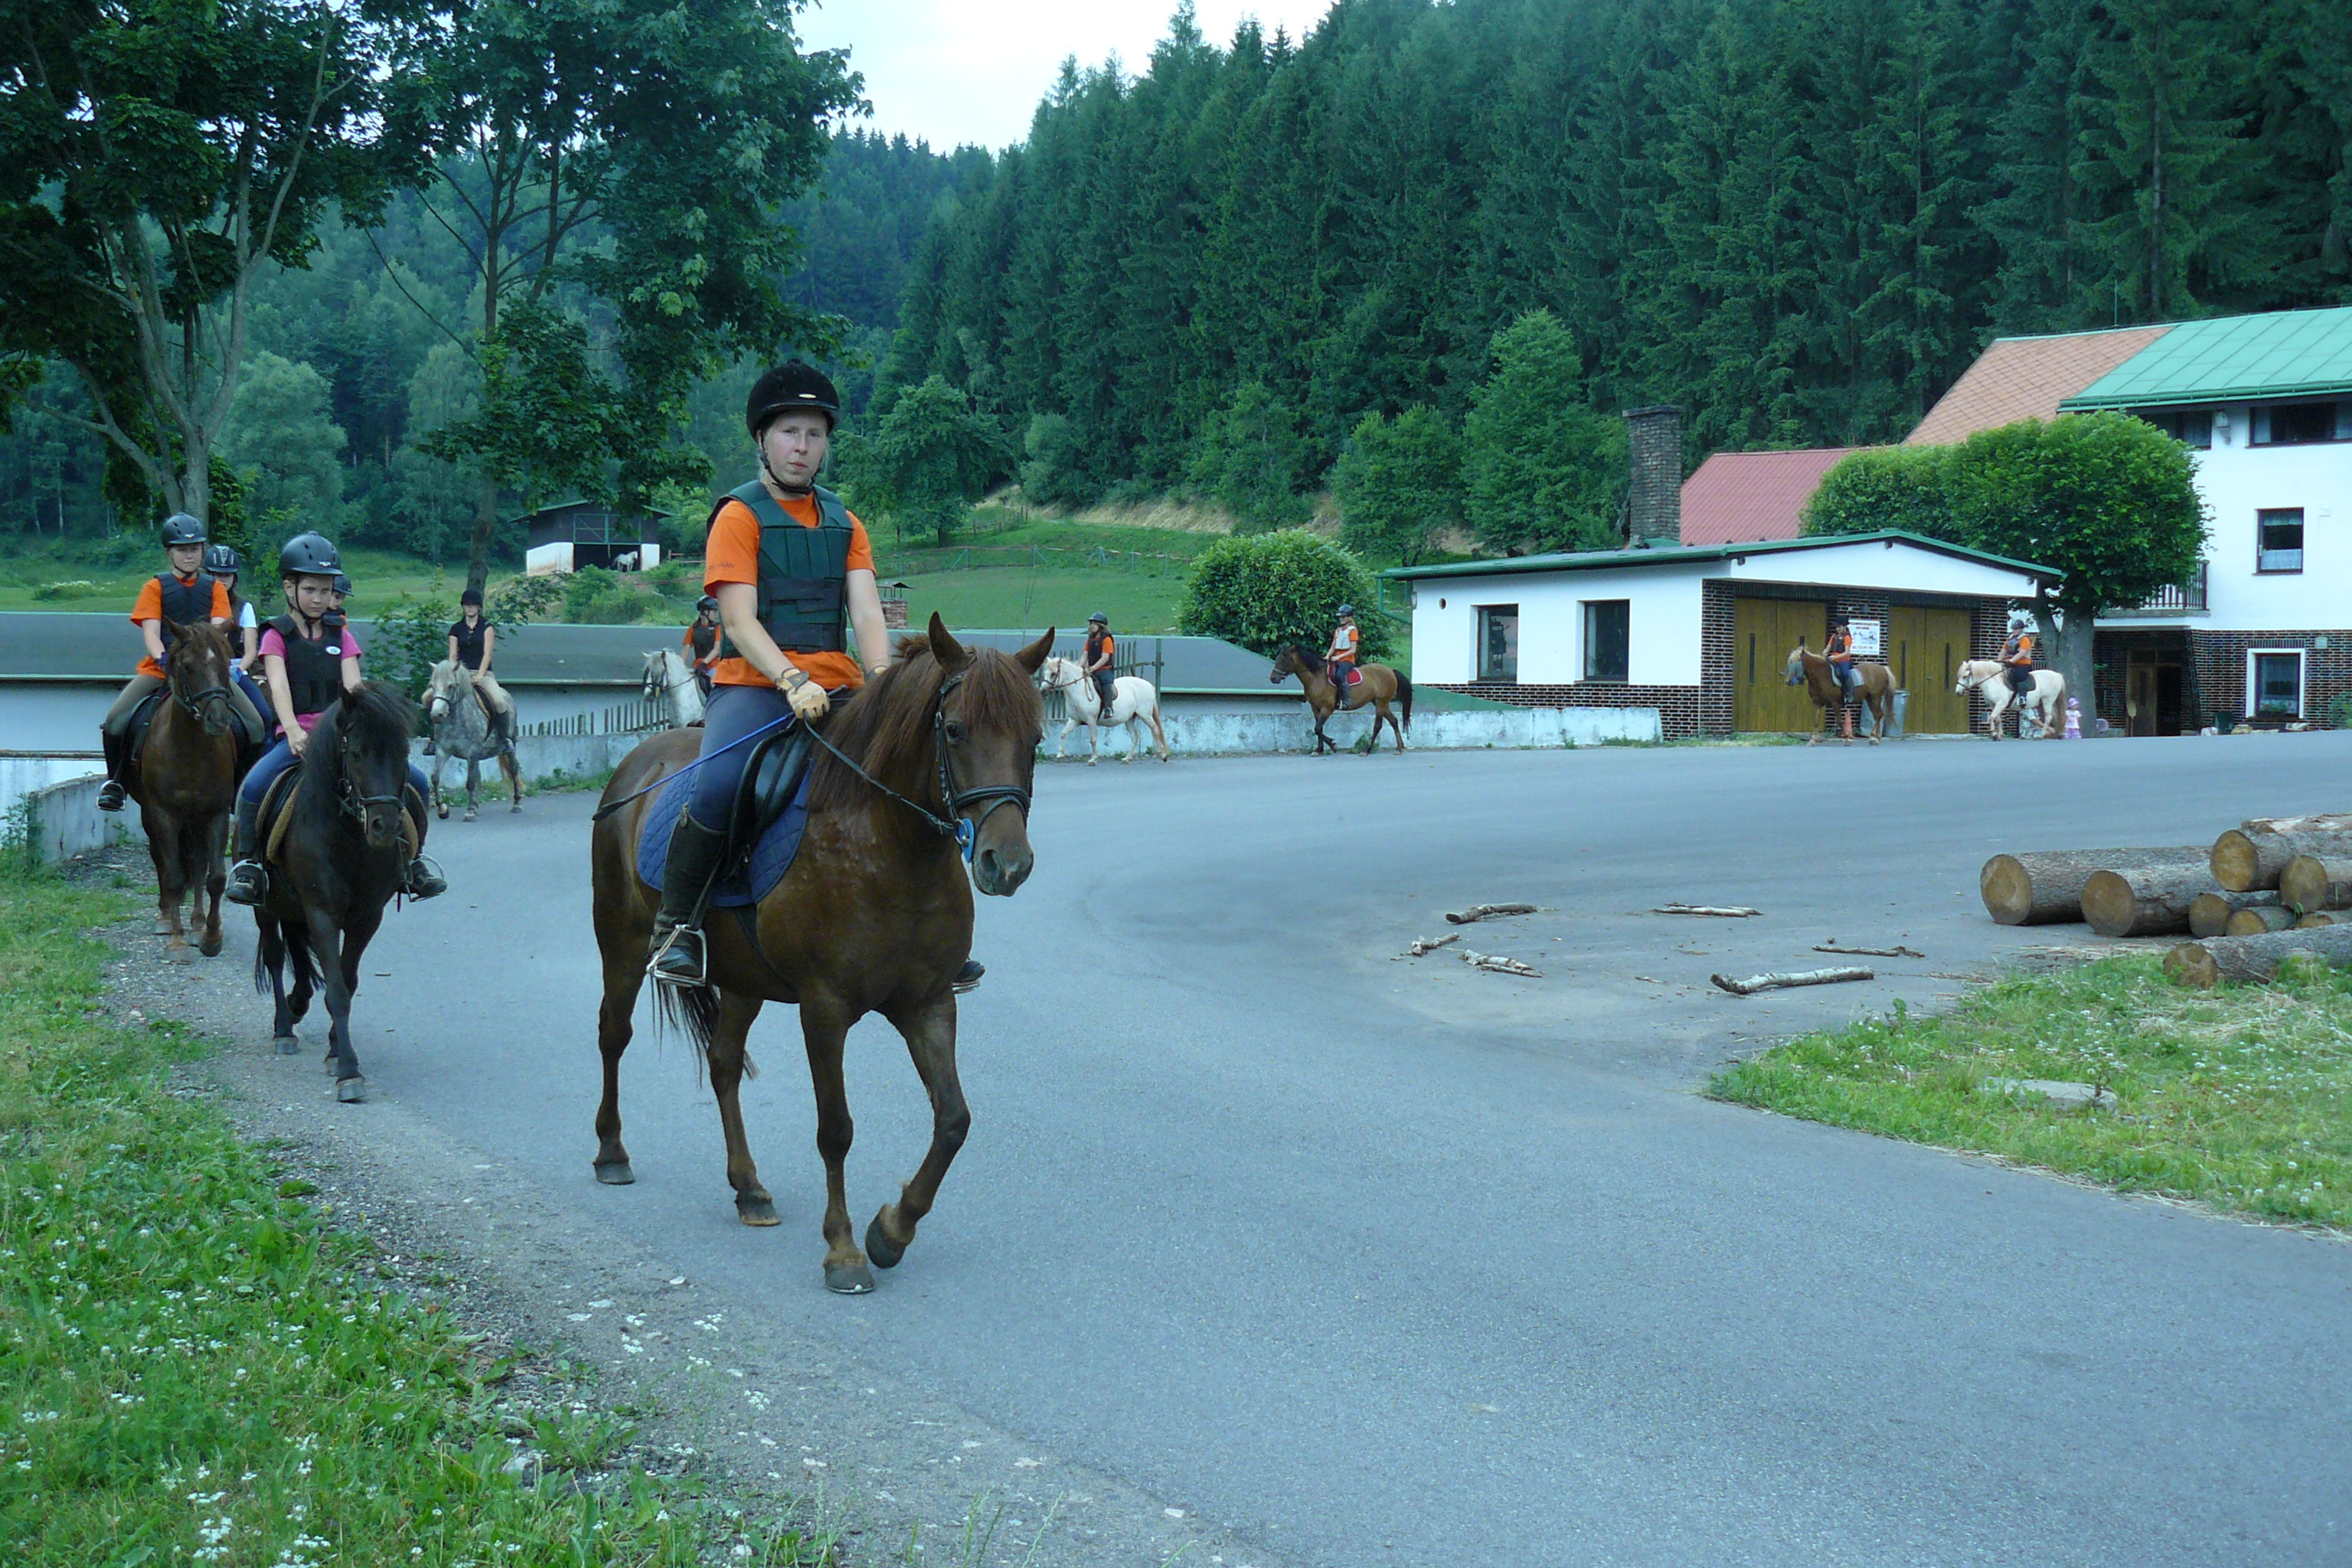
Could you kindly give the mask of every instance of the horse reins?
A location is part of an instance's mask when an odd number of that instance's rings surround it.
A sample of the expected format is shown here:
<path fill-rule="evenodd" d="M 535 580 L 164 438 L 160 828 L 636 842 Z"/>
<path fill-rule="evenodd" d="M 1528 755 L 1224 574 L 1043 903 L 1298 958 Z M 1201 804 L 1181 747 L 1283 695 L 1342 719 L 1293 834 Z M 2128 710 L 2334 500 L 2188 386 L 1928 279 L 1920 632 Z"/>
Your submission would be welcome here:
<path fill-rule="evenodd" d="M 812 726 L 812 737 L 861 780 L 922 817 L 938 834 L 956 839 L 969 865 L 976 851 L 977 833 L 995 809 L 1015 803 L 1025 818 L 1034 799 L 1030 789 L 1013 784 L 982 785 L 965 789 L 957 787 L 945 726 L 944 700 L 965 679 L 966 672 L 959 671 L 945 679 L 934 696 L 933 730 L 940 790 L 949 814 L 945 818 L 874 777 Z M 962 816 L 966 809 L 981 802 L 992 802 L 973 819 Z"/>

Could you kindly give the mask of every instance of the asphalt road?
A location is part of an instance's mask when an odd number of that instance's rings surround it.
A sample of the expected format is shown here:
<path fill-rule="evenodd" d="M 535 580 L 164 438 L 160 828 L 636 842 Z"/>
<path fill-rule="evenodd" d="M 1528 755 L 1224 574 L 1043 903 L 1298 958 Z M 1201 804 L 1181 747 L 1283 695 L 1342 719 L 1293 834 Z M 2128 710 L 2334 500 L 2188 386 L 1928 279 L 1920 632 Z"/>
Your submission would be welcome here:
<path fill-rule="evenodd" d="M 961 1062 L 976 1124 L 932 1219 L 874 1297 L 835 1299 L 820 1287 L 822 1178 L 791 1009 L 761 1019 L 745 1109 L 782 1227 L 736 1225 L 709 1099 L 676 1047 L 632 1051 L 623 1105 L 637 1186 L 593 1183 L 596 971 L 586 911 L 585 796 L 548 797 L 433 835 L 456 891 L 389 920 L 360 994 L 357 1033 L 375 1102 L 326 1113 L 383 1120 L 499 1166 L 574 1235 L 605 1235 L 692 1278 L 737 1338 L 820 1346 L 1013 1439 L 1213 1531 L 1226 1564 L 2312 1564 L 2352 1561 L 2352 1248 L 1697 1099 L 1706 1071 L 1772 1037 L 1902 998 L 1930 1005 L 1989 963 L 2054 933 L 1992 928 L 1974 895 L 1977 867 L 1998 849 L 2200 842 L 2244 816 L 2345 807 L 2352 735 L 2130 742 L 1294 757 L 1045 770 L 1033 826 L 1038 871 L 1013 900 L 982 900 L 978 950 L 992 975 L 963 1009 Z M 861 1225 L 920 1158 L 929 1116 L 901 1046 L 876 1021 L 851 1037 L 852 1207 Z M 1706 985 L 1709 972 L 1818 966 L 1821 940 L 1922 949 L 1878 983 L 1737 1000 Z M 1534 962 L 1540 981 L 1477 974 L 1447 955 L 1392 960 L 1448 908 L 1514 898 L 1547 912 L 1470 928 L 1471 944 Z M 320 1093 L 316 1065 L 267 1059 L 267 1013 L 254 1009 L 249 1068 Z M 1699 921 L 1646 913 L 1669 899 L 1759 906 L 1757 921 Z"/>

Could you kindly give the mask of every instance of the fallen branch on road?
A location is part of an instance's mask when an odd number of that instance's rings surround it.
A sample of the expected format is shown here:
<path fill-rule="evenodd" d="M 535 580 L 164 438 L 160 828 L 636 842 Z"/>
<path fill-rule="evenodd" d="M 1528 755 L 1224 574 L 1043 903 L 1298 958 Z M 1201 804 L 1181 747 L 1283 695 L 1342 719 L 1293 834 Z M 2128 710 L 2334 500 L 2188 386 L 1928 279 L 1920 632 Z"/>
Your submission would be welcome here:
<path fill-rule="evenodd" d="M 1834 954 L 1866 956 L 1925 958 L 1925 953 L 1903 945 L 1885 948 L 1845 946 L 1831 942 L 1813 945 L 1812 951 Z"/>
<path fill-rule="evenodd" d="M 1738 981 L 1719 973 L 1711 976 L 1712 983 L 1725 991 L 1742 996 L 1770 989 L 1874 980 L 1874 972 L 1867 968 L 1853 967 L 1782 973 L 1764 973 Z"/>
<path fill-rule="evenodd" d="M 1520 961 L 1504 956 L 1485 954 L 1464 949 L 1459 955 L 1474 967 L 1492 973 L 1503 973 L 1525 977 L 1541 977 L 1541 973 Z"/>
<path fill-rule="evenodd" d="M 1461 933 L 1455 932 L 1433 939 L 1416 939 L 1403 953 L 1398 954 L 1397 958 L 1418 957 L 1458 941 Z"/>
<path fill-rule="evenodd" d="M 1528 903 L 1513 902 L 1476 905 L 1464 911 L 1447 911 L 1444 918 L 1451 923 L 1466 924 L 1501 916 L 1531 914 L 1538 911 L 1538 907 Z"/>
<path fill-rule="evenodd" d="M 1675 901 L 1654 909 L 1652 912 L 1664 914 L 1738 918 L 1756 917 L 1763 913 L 1760 910 L 1741 906 L 1704 906 Z"/>

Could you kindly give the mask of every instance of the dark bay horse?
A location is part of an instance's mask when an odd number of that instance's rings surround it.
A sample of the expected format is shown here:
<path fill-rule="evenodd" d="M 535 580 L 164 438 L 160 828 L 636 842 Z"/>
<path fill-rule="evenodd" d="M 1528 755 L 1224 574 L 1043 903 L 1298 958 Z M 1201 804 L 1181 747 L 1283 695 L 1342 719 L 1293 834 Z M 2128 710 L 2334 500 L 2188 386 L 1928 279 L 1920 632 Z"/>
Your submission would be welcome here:
<path fill-rule="evenodd" d="M 727 1145 L 727 1173 L 743 1224 L 772 1226 L 778 1215 L 749 1152 L 739 1100 L 748 1029 L 768 1000 L 797 1004 L 817 1108 L 817 1143 L 826 1173 L 824 1282 L 838 1293 L 863 1293 L 876 1285 L 868 1266 L 894 1268 L 912 1240 L 971 1125 L 956 1068 L 957 1002 L 950 985 L 971 952 L 972 890 L 1009 897 L 1034 866 L 1025 824 L 1043 726 L 1043 702 L 1032 681 L 1053 645 L 1053 631 L 1014 655 L 959 645 L 934 614 L 927 635 L 902 638 L 896 659 L 826 725 L 811 775 L 807 827 L 790 870 L 753 910 L 712 911 L 705 930 L 709 985 L 662 991 L 664 1016 L 685 1027 L 707 1062 Z M 605 984 L 598 1026 L 604 1076 L 594 1173 L 610 1185 L 634 1181 L 618 1111 L 618 1068 L 629 1042 L 658 896 L 636 877 L 637 843 L 656 795 L 645 793 L 596 823 L 593 840 L 593 913 Z M 880 1012 L 904 1037 L 934 1111 L 930 1149 L 898 1201 L 877 1211 L 859 1252 L 846 1203 L 845 1165 L 854 1135 L 842 1065 L 845 1033 L 869 1012 Z M 695 731 L 671 731 L 644 742 L 618 768 L 604 796 L 616 804 L 693 763 L 701 739 Z M 972 835 L 970 877 L 955 835 L 960 823 Z"/>
<path fill-rule="evenodd" d="M 229 695 L 233 651 L 226 633 L 208 623 L 186 626 L 165 621 L 167 690 L 136 750 L 128 790 L 141 805 L 142 823 L 158 878 L 158 933 L 167 937 L 164 957 L 169 962 L 189 962 L 182 910 L 193 891 L 202 925 L 199 951 L 208 958 L 221 952 L 220 904 L 226 874 L 224 854 L 226 826 L 235 808 L 241 746 Z"/>
<path fill-rule="evenodd" d="M 1804 684 L 1813 703 L 1822 710 L 1822 726 L 1816 729 L 1808 744 L 1818 743 L 1831 710 L 1835 710 L 1843 722 L 1845 744 L 1853 741 L 1853 715 L 1845 710 L 1845 699 L 1825 657 L 1812 652 L 1801 643 L 1790 652 L 1786 669 L 1788 685 Z M 1886 665 L 1856 659 L 1853 664 L 1857 699 L 1874 720 L 1870 743 L 1876 745 L 1891 725 L 1894 707 L 1894 678 Z"/>
<path fill-rule="evenodd" d="M 1350 689 L 1354 700 L 1344 700 L 1333 681 L 1327 676 L 1325 659 L 1306 647 L 1296 643 L 1286 646 L 1276 658 L 1270 682 L 1277 684 L 1293 674 L 1298 678 L 1314 718 L 1315 754 L 1338 749 L 1323 727 L 1335 710 L 1373 704 L 1376 710 L 1371 731 L 1372 749 L 1376 749 L 1383 720 L 1394 733 L 1398 752 L 1403 751 L 1412 711 L 1412 688 L 1410 678 L 1391 667 L 1374 662 L 1360 665 L 1361 681 Z M 1390 710 L 1391 700 L 1401 700 L 1402 724 Z"/>
<path fill-rule="evenodd" d="M 273 844 L 267 897 L 255 911 L 260 938 L 255 973 L 257 988 L 273 994 L 276 1045 L 282 1055 L 299 1050 L 293 1028 L 307 1012 L 314 984 L 323 988 L 331 1020 L 328 1064 L 336 1076 L 337 1100 L 352 1104 L 365 1100 L 365 1083 L 350 1036 L 349 1015 L 365 950 L 381 924 L 385 905 L 404 883 L 409 861 L 422 847 L 425 828 L 424 805 L 409 784 L 409 742 L 417 724 L 416 709 L 403 690 L 380 682 L 365 680 L 327 709 L 312 730 L 284 812 L 292 814 L 280 838 L 272 817 L 262 826 Z"/>

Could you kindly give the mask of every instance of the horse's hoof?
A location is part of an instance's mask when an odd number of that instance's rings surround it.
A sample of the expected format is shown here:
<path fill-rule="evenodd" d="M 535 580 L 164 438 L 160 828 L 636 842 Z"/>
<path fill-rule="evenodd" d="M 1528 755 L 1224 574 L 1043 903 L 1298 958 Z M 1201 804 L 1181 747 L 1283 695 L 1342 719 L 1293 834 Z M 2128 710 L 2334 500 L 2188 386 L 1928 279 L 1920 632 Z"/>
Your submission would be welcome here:
<path fill-rule="evenodd" d="M 757 1227 L 775 1226 L 780 1220 L 772 1198 L 764 1194 L 755 1197 L 739 1196 L 736 1201 L 739 1218 L 745 1225 Z"/>
<path fill-rule="evenodd" d="M 475 808 L 469 806 L 463 815 L 462 820 L 466 822 L 473 822 L 477 820 L 478 812 Z"/>
<path fill-rule="evenodd" d="M 224 947 L 223 939 L 217 935 L 212 935 L 205 938 L 199 946 L 198 952 L 206 958 L 218 956 Z"/>
<path fill-rule="evenodd" d="M 298 1055 L 301 1047 L 299 1038 L 290 1033 L 275 1037 L 275 1047 L 278 1054 L 284 1056 Z"/>
<path fill-rule="evenodd" d="M 446 804 L 436 803 L 436 809 L 438 819 L 446 821 L 449 816 L 449 811 Z"/>
<path fill-rule="evenodd" d="M 876 1267 L 887 1269 L 896 1267 L 903 1258 L 906 1247 L 889 1238 L 882 1224 L 881 1215 L 878 1212 L 870 1225 L 865 1239 L 866 1250 L 869 1259 Z"/>
<path fill-rule="evenodd" d="M 877 1280 L 864 1263 L 843 1267 L 828 1263 L 824 1268 L 824 1280 L 827 1289 L 838 1294 L 854 1295 L 871 1293 L 877 1289 Z"/>
<path fill-rule="evenodd" d="M 627 1160 L 614 1162 L 598 1162 L 593 1166 L 596 1180 L 601 1184 L 614 1185 L 634 1184 L 635 1179 L 633 1168 Z"/>
<path fill-rule="evenodd" d="M 339 1079 L 335 1088 L 335 1096 L 338 1102 L 344 1104 L 363 1103 L 367 1100 L 366 1085 L 363 1076 L 355 1075 L 349 1078 Z"/>
<path fill-rule="evenodd" d="M 153 933 L 159 936 L 170 937 L 173 933 L 173 928 L 169 921 L 158 916 L 154 925 Z"/>
<path fill-rule="evenodd" d="M 183 943 L 165 948 L 163 958 L 166 963 L 185 963 L 193 962 L 192 951 Z"/>
<path fill-rule="evenodd" d="M 510 806 L 510 814 L 520 814 L 521 809 L 519 801 L 514 803 Z"/>

